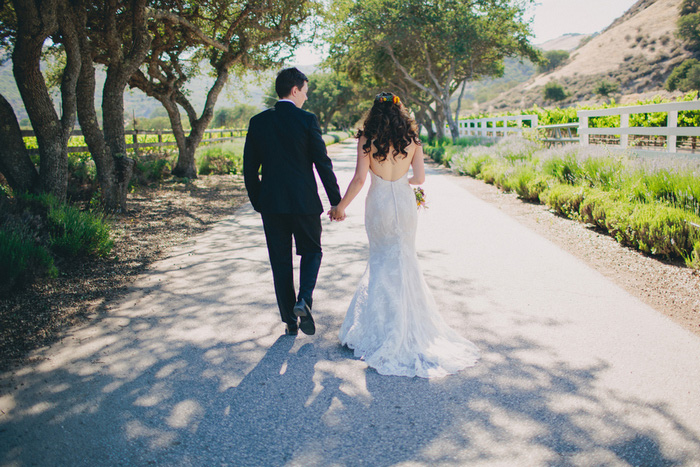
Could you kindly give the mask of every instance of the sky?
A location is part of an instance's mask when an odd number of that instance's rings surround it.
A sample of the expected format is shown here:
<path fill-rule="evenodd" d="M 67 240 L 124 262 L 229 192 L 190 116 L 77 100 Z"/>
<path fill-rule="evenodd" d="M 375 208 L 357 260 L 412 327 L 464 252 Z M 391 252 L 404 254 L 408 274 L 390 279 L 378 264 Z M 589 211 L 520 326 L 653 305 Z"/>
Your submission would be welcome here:
<path fill-rule="evenodd" d="M 530 8 L 533 19 L 532 30 L 535 36 L 532 42 L 536 44 L 542 43 L 568 33 L 580 33 L 589 34 L 601 31 L 631 7 L 638 0 L 539 0 Z M 310 46 L 301 47 L 292 63 L 298 66 L 306 66 L 317 63 L 322 59 L 322 55 Z"/>

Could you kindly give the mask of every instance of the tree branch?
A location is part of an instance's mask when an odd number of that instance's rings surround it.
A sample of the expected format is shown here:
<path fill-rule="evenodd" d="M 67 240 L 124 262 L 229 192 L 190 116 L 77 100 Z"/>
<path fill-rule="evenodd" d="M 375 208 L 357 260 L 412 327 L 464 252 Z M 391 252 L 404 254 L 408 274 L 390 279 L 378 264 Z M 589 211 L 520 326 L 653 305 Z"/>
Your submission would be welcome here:
<path fill-rule="evenodd" d="M 432 68 L 433 68 L 431 59 L 430 58 L 430 53 L 424 41 L 422 44 L 426 59 L 426 70 L 429 76 L 433 82 L 437 89 L 442 89 L 438 79 L 434 74 Z"/>
<path fill-rule="evenodd" d="M 403 74 L 405 76 L 406 80 L 421 90 L 431 95 L 435 100 L 439 100 L 440 98 L 432 89 L 428 88 L 412 77 L 406 68 L 399 62 L 394 53 L 390 45 L 384 43 L 382 45 L 392 59 L 392 60 L 397 67 Z"/>
<path fill-rule="evenodd" d="M 171 12 L 170 12 L 148 8 L 148 13 L 151 18 L 158 20 L 163 20 L 183 26 L 192 32 L 202 43 L 224 52 L 228 52 L 229 46 L 222 43 L 211 38 L 195 25 L 186 19 Z"/>

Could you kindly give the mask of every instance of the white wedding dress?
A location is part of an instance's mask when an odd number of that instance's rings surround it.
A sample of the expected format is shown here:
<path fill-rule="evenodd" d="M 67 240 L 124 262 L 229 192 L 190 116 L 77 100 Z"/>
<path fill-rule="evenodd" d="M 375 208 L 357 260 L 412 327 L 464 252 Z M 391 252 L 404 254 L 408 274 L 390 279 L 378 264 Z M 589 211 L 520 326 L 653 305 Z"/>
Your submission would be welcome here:
<path fill-rule="evenodd" d="M 452 374 L 475 364 L 479 357 L 479 351 L 473 343 L 463 338 L 448 326 L 440 315 L 419 266 L 415 248 L 417 209 L 414 192 L 408 182 L 408 174 L 395 181 L 384 180 L 371 171 L 371 185 L 366 199 L 365 224 L 370 246 L 370 255 L 367 268 L 351 302 L 339 334 L 340 340 L 380 374 L 430 378 Z"/>

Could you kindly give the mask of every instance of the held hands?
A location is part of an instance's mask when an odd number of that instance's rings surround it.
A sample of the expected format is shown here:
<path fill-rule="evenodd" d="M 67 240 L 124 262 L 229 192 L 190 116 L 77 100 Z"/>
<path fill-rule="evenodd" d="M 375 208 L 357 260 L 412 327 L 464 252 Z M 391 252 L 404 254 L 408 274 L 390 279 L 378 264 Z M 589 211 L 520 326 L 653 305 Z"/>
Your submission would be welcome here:
<path fill-rule="evenodd" d="M 346 215 L 344 210 L 337 207 L 338 206 L 333 206 L 328 212 L 329 219 L 332 221 L 341 221 L 345 220 L 346 216 Z"/>

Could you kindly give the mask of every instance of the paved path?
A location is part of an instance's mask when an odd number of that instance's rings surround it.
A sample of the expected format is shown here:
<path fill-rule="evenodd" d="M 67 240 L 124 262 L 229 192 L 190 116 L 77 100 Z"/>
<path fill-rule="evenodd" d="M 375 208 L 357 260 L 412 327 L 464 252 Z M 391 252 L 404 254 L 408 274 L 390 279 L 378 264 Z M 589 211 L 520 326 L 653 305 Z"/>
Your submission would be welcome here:
<path fill-rule="evenodd" d="M 479 465 L 583 465 L 700 465 L 700 340 L 630 295 L 581 262 L 464 190 L 458 178 L 431 173 L 425 185 L 430 208 L 420 213 L 417 247 L 426 278 L 447 321 L 484 351 L 481 363 L 457 375 L 433 381 L 380 376 L 338 345 L 337 332 L 367 257 L 362 200 L 355 201 L 344 224 L 324 224 L 324 261 L 315 300 L 318 333 L 314 336 L 285 337 L 278 319 L 259 217 L 247 206 L 149 269 L 123 300 L 52 347 L 36 353 L 45 359 L 16 373 L 8 394 L 8 374 L 0 378 L 0 465 L 292 465 L 296 466 Z M 344 143 L 331 149 L 343 190 L 352 175 L 354 143 Z"/>

